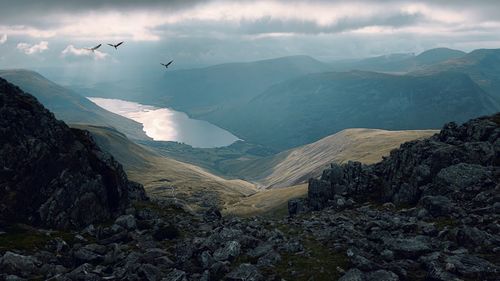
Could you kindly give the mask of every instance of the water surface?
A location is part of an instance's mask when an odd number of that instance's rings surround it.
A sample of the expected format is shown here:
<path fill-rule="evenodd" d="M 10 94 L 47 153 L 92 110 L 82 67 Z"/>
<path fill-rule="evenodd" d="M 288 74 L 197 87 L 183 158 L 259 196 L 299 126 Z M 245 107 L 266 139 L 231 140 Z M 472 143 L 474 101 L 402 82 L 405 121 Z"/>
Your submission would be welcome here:
<path fill-rule="evenodd" d="M 190 118 L 187 114 L 167 108 L 161 108 L 118 99 L 111 99 L 92 97 L 87 98 L 106 110 L 136 121 L 143 125 L 143 129 L 148 136 L 157 141 L 174 141 L 184 143 L 194 147 L 205 148 L 219 147 L 228 146 L 239 139 L 229 132 L 206 121 L 194 119 Z"/>

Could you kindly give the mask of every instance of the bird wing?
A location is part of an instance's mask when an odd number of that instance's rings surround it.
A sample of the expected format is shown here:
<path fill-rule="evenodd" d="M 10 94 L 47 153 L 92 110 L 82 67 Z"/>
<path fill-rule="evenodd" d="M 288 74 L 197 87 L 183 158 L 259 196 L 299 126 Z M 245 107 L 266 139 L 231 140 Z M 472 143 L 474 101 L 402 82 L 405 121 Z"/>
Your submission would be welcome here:
<path fill-rule="evenodd" d="M 107 45 L 114 47 L 115 47 L 115 45 L 108 43 Z"/>
<path fill-rule="evenodd" d="M 119 43 L 114 46 L 117 47 L 123 44 L 124 42 L 123 41 Z"/>
<path fill-rule="evenodd" d="M 165 64 L 161 63 L 159 63 L 163 66 L 167 66 Z"/>
<path fill-rule="evenodd" d="M 95 47 L 90 49 L 92 50 L 96 50 L 101 47 L 102 44 L 100 44 Z"/>
<path fill-rule="evenodd" d="M 167 66 L 171 65 L 173 61 L 173 60 L 169 62 L 165 65 Z"/>

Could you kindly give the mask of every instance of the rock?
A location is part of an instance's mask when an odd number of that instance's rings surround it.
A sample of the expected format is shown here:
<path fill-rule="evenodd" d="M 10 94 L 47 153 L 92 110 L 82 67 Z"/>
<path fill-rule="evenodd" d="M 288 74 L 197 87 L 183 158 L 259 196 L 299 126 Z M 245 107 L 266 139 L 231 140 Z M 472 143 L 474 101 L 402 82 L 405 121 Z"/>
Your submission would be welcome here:
<path fill-rule="evenodd" d="M 432 216 L 436 217 L 447 216 L 451 214 L 455 209 L 452 203 L 448 197 L 442 196 L 426 196 L 421 199 L 421 203 L 424 207 Z"/>
<path fill-rule="evenodd" d="M 239 256 L 241 247 L 239 243 L 236 241 L 228 241 L 224 246 L 216 250 L 213 255 L 213 258 L 218 261 L 223 261 L 234 258 L 238 256 Z"/>
<path fill-rule="evenodd" d="M 500 276 L 500 267 L 489 262 L 481 258 L 470 255 L 455 255 L 453 256 L 449 256 L 445 258 L 445 262 L 451 264 L 457 273 L 461 276 L 468 278 L 472 278 L 477 280 L 481 279 L 482 280 Z"/>
<path fill-rule="evenodd" d="M 292 199 L 288 201 L 288 212 L 289 216 L 294 216 L 298 214 L 303 213 L 307 211 L 304 199 L 300 198 L 295 198 L 297 199 Z"/>
<path fill-rule="evenodd" d="M 170 224 L 161 223 L 154 232 L 153 236 L 156 240 L 161 241 L 166 239 L 170 240 L 179 237 L 179 230 L 174 226 Z"/>
<path fill-rule="evenodd" d="M 210 268 L 210 276 L 214 278 L 215 280 L 222 279 L 223 276 L 230 271 L 229 262 L 225 261 L 224 262 L 220 261 L 216 261 Z"/>
<path fill-rule="evenodd" d="M 205 251 L 201 253 L 200 258 L 200 262 L 203 268 L 206 269 L 210 268 L 211 266 L 214 262 L 214 260 L 209 251 Z"/>
<path fill-rule="evenodd" d="M 428 240 L 427 236 L 417 236 L 410 238 L 390 238 L 385 240 L 384 243 L 393 251 L 399 255 L 409 258 L 414 258 L 431 251 L 431 247 Z"/>
<path fill-rule="evenodd" d="M 69 280 L 85 280 L 94 281 L 100 280 L 99 276 L 97 274 L 93 273 L 92 274 L 93 268 L 92 264 L 84 263 L 67 274 L 65 277 L 69 278 Z"/>
<path fill-rule="evenodd" d="M 27 277 L 31 275 L 30 274 L 35 272 L 40 264 L 40 262 L 35 258 L 31 256 L 27 256 L 18 254 L 8 251 L 7 250 L 0 260 L 0 272 L 10 274 L 19 274 L 23 277 Z"/>
<path fill-rule="evenodd" d="M 105 253 L 107 249 L 103 246 L 99 246 L 95 244 L 91 244 L 80 248 L 75 251 L 73 255 L 75 259 L 76 259 L 82 263 L 97 263 L 103 261 L 104 259 L 103 255 L 100 253 Z"/>
<path fill-rule="evenodd" d="M 204 212 L 204 217 L 203 215 L 204 220 L 208 222 L 212 222 L 220 220 L 222 217 L 222 215 L 220 211 L 217 207 L 212 207 L 210 208 Z"/>
<path fill-rule="evenodd" d="M 257 281 L 264 280 L 263 276 L 262 275 L 256 267 L 252 265 L 247 263 L 244 263 L 240 265 L 235 269 L 228 274 L 226 276 L 226 280 L 231 281 Z"/>
<path fill-rule="evenodd" d="M 248 252 L 247 254 L 251 257 L 256 258 L 260 257 L 273 250 L 273 248 L 272 244 L 268 243 L 264 243 L 262 244 L 261 244 L 255 248 L 249 251 Z"/>
<path fill-rule="evenodd" d="M 392 261 L 394 258 L 394 252 L 390 250 L 386 249 L 381 252 L 381 256 L 384 260 L 388 261 Z"/>
<path fill-rule="evenodd" d="M 115 220 L 115 224 L 116 224 L 124 228 L 129 230 L 133 230 L 137 228 L 137 225 L 136 220 L 134 216 L 129 214 L 130 215 L 123 215 L 119 217 Z"/>
<path fill-rule="evenodd" d="M 437 182 L 444 186 L 448 189 L 454 191 L 465 191 L 466 189 L 475 187 L 480 188 L 484 185 L 492 183 L 491 178 L 492 177 L 491 173 L 488 169 L 483 166 L 475 164 L 460 163 L 455 165 L 450 166 L 443 169 L 437 174 Z"/>
<path fill-rule="evenodd" d="M 394 273 L 389 271 L 383 270 L 378 270 L 368 273 L 366 276 L 366 280 L 369 281 L 399 281 L 399 277 Z"/>
<path fill-rule="evenodd" d="M 144 280 L 153 281 L 155 281 L 160 280 L 161 272 L 158 268 L 153 265 L 149 264 L 142 264 L 139 268 L 139 272 L 138 272 L 140 277 L 144 278 Z M 183 280 L 181 279 L 172 279 L 175 280 Z"/>
<path fill-rule="evenodd" d="M 0 78 L 0 155 L 2 170 L 11 172 L 0 172 L 0 186 L 8 186 L 8 189 L 0 188 L 0 220 L 11 222 L 19 222 L 55 228 L 80 228 L 95 222 L 102 222 L 108 220 L 125 211 L 131 200 L 130 195 L 137 192 L 145 194 L 143 187 L 129 181 L 120 164 L 96 145 L 89 132 L 70 128 L 65 124 L 58 120 L 31 95 L 23 93 L 20 89 Z"/>
<path fill-rule="evenodd" d="M 257 263 L 258 267 L 262 267 L 266 268 L 268 267 L 272 267 L 277 263 L 281 261 L 281 257 L 280 254 L 274 251 L 270 251 L 263 256 L 259 258 Z"/>
<path fill-rule="evenodd" d="M 339 280 L 340 281 L 365 281 L 365 275 L 363 272 L 356 268 L 352 269 L 351 269 L 344 274 Z"/>

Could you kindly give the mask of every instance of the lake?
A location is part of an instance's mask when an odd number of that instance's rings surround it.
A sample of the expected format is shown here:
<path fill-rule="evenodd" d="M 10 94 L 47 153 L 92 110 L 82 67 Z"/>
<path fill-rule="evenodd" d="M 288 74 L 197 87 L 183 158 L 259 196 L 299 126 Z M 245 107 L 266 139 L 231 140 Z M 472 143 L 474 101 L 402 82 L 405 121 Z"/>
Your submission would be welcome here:
<path fill-rule="evenodd" d="M 97 105 L 109 111 L 114 113 L 136 121 L 143 125 L 143 129 L 147 135 L 156 141 L 174 141 L 187 144 L 199 148 L 208 148 L 228 146 L 239 139 L 229 132 L 206 121 L 194 119 L 190 118 L 187 114 L 167 108 L 161 108 L 118 99 L 111 99 L 92 97 L 87 98 Z"/>

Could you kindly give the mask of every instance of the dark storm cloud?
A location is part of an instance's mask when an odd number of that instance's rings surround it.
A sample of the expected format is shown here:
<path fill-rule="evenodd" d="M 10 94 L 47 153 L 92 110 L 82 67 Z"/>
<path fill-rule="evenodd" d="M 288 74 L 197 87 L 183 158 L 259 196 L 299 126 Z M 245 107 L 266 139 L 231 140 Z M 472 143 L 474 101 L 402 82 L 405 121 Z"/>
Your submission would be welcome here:
<path fill-rule="evenodd" d="M 357 29 L 369 26 L 401 27 L 411 25 L 426 19 L 422 14 L 418 13 L 413 14 L 405 13 L 398 13 L 393 15 L 378 15 L 371 17 L 364 18 L 346 17 L 342 17 L 334 23 L 326 25 L 321 25 L 314 21 L 308 20 L 285 20 L 268 17 L 265 17 L 254 21 L 246 20 L 242 20 L 240 24 L 242 32 L 250 34 L 275 33 L 293 33 L 306 34 L 329 33 L 335 33 Z"/>

